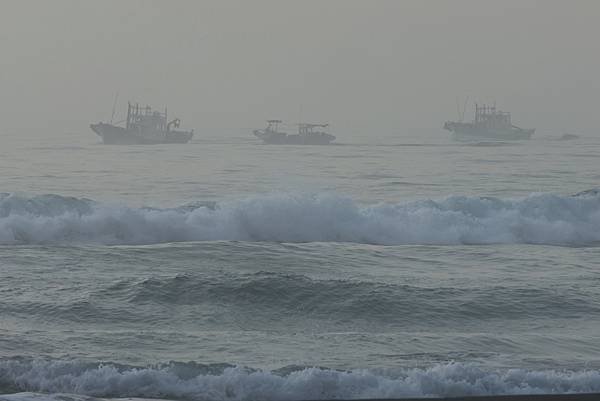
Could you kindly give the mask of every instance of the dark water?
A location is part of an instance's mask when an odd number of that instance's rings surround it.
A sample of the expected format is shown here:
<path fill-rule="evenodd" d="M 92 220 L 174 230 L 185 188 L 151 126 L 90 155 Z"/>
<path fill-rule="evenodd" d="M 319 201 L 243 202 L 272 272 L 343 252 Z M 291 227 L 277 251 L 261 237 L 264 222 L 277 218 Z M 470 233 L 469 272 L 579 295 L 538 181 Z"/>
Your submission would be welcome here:
<path fill-rule="evenodd" d="M 186 147 L 108 147 L 83 143 L 76 147 L 36 146 L 17 140 L 0 160 L 0 291 L 0 393 L 5 400 L 49 399 L 63 393 L 105 397 L 158 397 L 174 399 L 236 400 L 346 398 L 600 391 L 600 273 L 600 195 L 596 190 L 598 141 L 537 141 L 521 144 L 482 144 L 424 143 L 419 146 L 371 146 L 355 144 L 326 147 L 273 147 L 244 143 L 196 143 Z M 158 159 L 162 168 L 151 169 Z"/>

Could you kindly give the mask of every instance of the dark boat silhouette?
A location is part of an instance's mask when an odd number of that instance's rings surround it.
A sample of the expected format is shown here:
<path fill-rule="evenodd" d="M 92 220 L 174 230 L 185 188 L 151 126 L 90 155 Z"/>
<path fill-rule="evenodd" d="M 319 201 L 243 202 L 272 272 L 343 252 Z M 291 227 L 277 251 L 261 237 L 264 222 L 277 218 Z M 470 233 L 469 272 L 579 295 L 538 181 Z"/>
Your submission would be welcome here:
<path fill-rule="evenodd" d="M 467 123 L 461 121 L 457 122 L 445 122 L 444 129 L 452 132 L 454 139 L 460 140 L 469 139 L 513 140 L 521 140 L 530 139 L 536 129 L 523 129 L 512 124 L 511 119 L 511 114 L 497 110 L 495 106 L 488 106 L 484 105 L 480 106 L 475 104 L 475 120 L 471 122 Z"/>
<path fill-rule="evenodd" d="M 125 127 L 118 126 L 111 123 L 99 123 L 90 125 L 91 129 L 100 136 L 105 144 L 160 144 L 183 143 L 189 142 L 193 135 L 193 131 L 180 131 L 175 129 L 180 127 L 180 121 L 177 117 L 169 122 L 168 121 L 166 108 L 164 113 L 152 110 L 149 106 L 141 107 L 137 104 L 128 103 L 127 117 L 125 121 Z"/>
<path fill-rule="evenodd" d="M 298 134 L 289 134 L 279 131 L 278 126 L 283 122 L 280 120 L 267 120 L 268 126 L 264 129 L 258 130 L 254 130 L 253 133 L 256 137 L 260 138 L 266 144 L 282 144 L 305 145 L 326 145 L 332 142 L 336 137 L 321 130 L 329 126 L 326 124 L 318 124 L 302 123 L 298 124 Z"/>

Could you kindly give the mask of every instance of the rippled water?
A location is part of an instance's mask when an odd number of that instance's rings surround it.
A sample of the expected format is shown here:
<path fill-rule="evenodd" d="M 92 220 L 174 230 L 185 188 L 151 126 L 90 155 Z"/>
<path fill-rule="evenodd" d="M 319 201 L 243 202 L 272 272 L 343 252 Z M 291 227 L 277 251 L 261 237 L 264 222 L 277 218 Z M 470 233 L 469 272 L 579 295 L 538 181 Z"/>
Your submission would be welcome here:
<path fill-rule="evenodd" d="M 304 399 L 600 391 L 600 286 L 600 194 L 598 190 L 600 141 L 591 138 L 571 141 L 540 139 L 522 143 L 454 143 L 433 137 L 420 140 L 315 147 L 259 145 L 246 138 L 222 140 L 200 138 L 188 146 L 102 146 L 83 134 L 41 142 L 9 137 L 0 158 L 0 393 L 30 392 L 65 393 L 109 397 L 133 396 L 196 399 Z M 0 398 L 29 400 L 34 394 Z"/>

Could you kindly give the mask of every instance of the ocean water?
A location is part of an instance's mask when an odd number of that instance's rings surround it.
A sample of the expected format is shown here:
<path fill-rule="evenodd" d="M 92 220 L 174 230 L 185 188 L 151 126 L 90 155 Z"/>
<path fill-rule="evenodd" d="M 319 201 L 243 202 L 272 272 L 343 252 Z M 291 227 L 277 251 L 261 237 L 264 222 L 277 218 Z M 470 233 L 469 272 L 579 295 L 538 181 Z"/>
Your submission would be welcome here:
<path fill-rule="evenodd" d="M 492 394 L 600 392 L 600 190 L 600 140 L 594 137 L 561 142 L 544 136 L 521 143 L 455 143 L 440 135 L 410 140 L 394 139 L 316 147 L 259 145 L 251 137 L 197 138 L 187 146 L 105 146 L 97 143 L 91 132 L 38 139 L 15 135 L 4 138 L 0 150 L 0 400 L 84 400 L 88 397 L 145 397 L 191 400 L 291 400 Z"/>

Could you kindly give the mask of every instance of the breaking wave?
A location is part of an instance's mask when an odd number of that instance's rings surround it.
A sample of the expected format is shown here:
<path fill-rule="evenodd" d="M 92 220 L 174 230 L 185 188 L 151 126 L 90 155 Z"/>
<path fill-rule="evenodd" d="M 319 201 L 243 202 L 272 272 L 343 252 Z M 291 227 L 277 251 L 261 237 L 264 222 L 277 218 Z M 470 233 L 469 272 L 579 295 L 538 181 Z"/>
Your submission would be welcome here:
<path fill-rule="evenodd" d="M 292 367 L 275 371 L 256 370 L 224 364 L 206 365 L 194 363 L 174 363 L 145 367 L 137 367 L 107 363 L 103 364 L 85 362 L 15 358 L 0 361 L 0 393 L 34 392 L 75 394 L 98 397 L 142 397 L 199 400 L 292 400 L 427 397 L 451 397 L 472 395 L 585 393 L 600 392 L 600 372 L 596 370 L 574 371 L 535 371 L 522 369 L 488 370 L 472 364 L 450 363 L 437 365 L 427 368 L 402 368 L 393 372 L 366 370 L 342 371 L 319 368 Z M 28 399 L 16 396 L 0 395 L 0 400 Z"/>
<path fill-rule="evenodd" d="M 362 205 L 349 198 L 333 194 L 268 194 L 217 203 L 202 202 L 174 208 L 137 208 L 95 202 L 91 200 L 53 195 L 26 197 L 10 194 L 0 194 L 0 244 L 89 243 L 112 244 L 150 244 L 187 241 L 206 241 L 343 242 L 388 245 L 415 244 L 482 244 L 515 243 L 583 246 L 600 243 L 600 191 L 592 190 L 572 196 L 537 194 L 517 199 L 506 199 L 487 197 L 452 196 L 444 199 Z"/>

